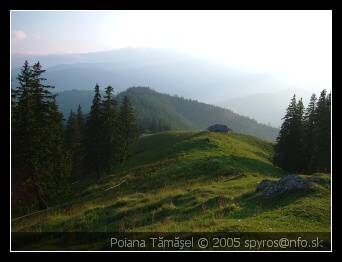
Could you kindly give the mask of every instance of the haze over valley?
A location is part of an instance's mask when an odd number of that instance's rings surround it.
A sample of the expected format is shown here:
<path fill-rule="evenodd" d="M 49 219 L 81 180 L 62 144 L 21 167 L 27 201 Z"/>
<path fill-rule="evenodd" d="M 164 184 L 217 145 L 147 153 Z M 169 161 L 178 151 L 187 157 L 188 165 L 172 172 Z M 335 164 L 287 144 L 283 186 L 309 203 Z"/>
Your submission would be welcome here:
<path fill-rule="evenodd" d="M 296 93 L 307 102 L 312 93 L 317 93 L 324 89 L 331 90 L 331 64 L 332 58 L 330 12 L 276 11 L 272 12 L 262 11 L 162 11 L 158 12 L 148 11 L 95 11 L 91 12 L 39 12 L 17 12 L 13 14 L 11 40 L 11 61 L 13 85 L 20 66 L 27 60 L 32 63 L 39 61 L 47 71 L 46 76 L 50 84 L 55 86 L 55 92 L 75 89 L 91 91 L 97 82 L 101 86 L 112 85 L 116 94 L 133 86 L 148 86 L 159 92 L 176 95 L 227 108 L 255 119 L 259 122 L 279 127 L 282 115 L 288 103 L 289 96 Z M 44 27 L 40 21 L 45 21 L 50 27 Z"/>
<path fill-rule="evenodd" d="M 30 62 L 39 61 L 46 66 L 47 71 L 46 75 L 47 83 L 55 87 L 54 92 L 61 92 L 71 90 L 90 90 L 97 84 L 103 87 L 112 85 L 116 94 L 134 86 L 148 86 L 157 91 L 224 107 L 232 110 L 237 113 L 251 117 L 262 123 L 278 127 L 290 97 L 295 93 L 302 97 L 306 103 L 312 94 L 307 90 L 299 88 L 290 88 L 285 84 L 278 81 L 270 74 L 262 74 L 246 72 L 207 58 L 187 54 L 171 49 L 139 48 L 125 48 L 111 51 L 79 54 L 47 55 L 28 55 L 12 54 L 12 84 L 17 85 L 16 77 L 20 70 L 19 66 L 26 60 Z"/>

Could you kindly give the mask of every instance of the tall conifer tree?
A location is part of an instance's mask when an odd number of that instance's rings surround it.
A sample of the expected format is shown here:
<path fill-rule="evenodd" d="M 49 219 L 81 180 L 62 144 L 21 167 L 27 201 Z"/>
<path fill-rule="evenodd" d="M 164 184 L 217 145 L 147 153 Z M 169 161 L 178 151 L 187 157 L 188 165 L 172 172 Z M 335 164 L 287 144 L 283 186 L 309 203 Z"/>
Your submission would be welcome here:
<path fill-rule="evenodd" d="M 103 158 L 102 129 L 102 105 L 101 107 L 102 100 L 100 92 L 99 86 L 100 85 L 96 84 L 95 89 L 95 93 L 92 104 L 90 112 L 87 120 L 86 127 L 86 144 L 87 142 L 86 151 L 86 162 L 90 171 L 95 173 L 98 179 L 103 172 L 103 167 L 102 162 Z"/>
<path fill-rule="evenodd" d="M 102 135 L 103 141 L 102 141 L 104 157 L 103 161 L 105 170 L 108 173 L 118 158 L 119 141 L 118 140 L 117 119 L 118 115 L 117 110 L 117 105 L 114 99 L 113 94 L 113 88 L 110 86 L 108 86 L 105 91 L 105 94 L 102 105 L 103 105 L 103 112 L 102 117 L 103 115 L 102 124 L 103 128 L 102 131 Z"/>
<path fill-rule="evenodd" d="M 69 155 L 71 159 L 72 167 L 71 172 L 74 178 L 79 178 L 83 170 L 83 149 L 82 142 L 83 144 L 82 131 L 80 125 L 79 117 L 79 113 L 77 113 L 77 115 L 71 110 L 67 123 L 65 133 L 65 140 Z"/>
<path fill-rule="evenodd" d="M 77 119 L 78 123 L 81 133 L 84 133 L 85 123 L 84 115 L 83 114 L 81 105 L 79 103 L 77 111 Z"/>
<path fill-rule="evenodd" d="M 120 109 L 119 118 L 119 129 L 120 145 L 121 143 L 120 150 L 120 161 L 121 163 L 127 160 L 128 154 L 129 145 L 134 142 L 137 137 L 137 129 L 136 120 L 133 108 L 131 105 L 129 100 L 127 96 L 124 96 Z"/>
<path fill-rule="evenodd" d="M 41 77 L 44 72 L 39 62 L 30 67 L 26 61 L 18 77 L 19 86 L 14 89 L 15 97 L 12 101 L 14 110 L 12 117 L 12 139 L 13 143 L 12 152 L 12 171 L 15 189 L 14 190 L 15 199 L 21 202 L 26 202 L 26 205 L 30 205 L 36 202 L 40 208 L 46 208 L 48 200 L 52 197 L 57 190 L 58 184 L 63 181 L 55 177 L 60 176 L 62 171 L 66 176 L 67 170 L 67 165 L 65 157 L 63 153 L 63 132 L 62 117 L 58 110 L 55 100 L 55 96 L 48 90 L 52 86 L 44 85 L 45 78 Z"/>
<path fill-rule="evenodd" d="M 282 119 L 284 120 L 277 138 L 277 143 L 275 147 L 274 159 L 274 163 L 286 170 L 293 172 L 298 170 L 302 164 L 301 163 L 300 155 L 301 153 L 301 123 L 300 123 L 303 110 L 302 105 L 302 101 L 297 104 L 296 100 L 296 96 L 294 95 L 287 109 L 286 116 Z"/>
<path fill-rule="evenodd" d="M 304 160 L 303 158 L 305 170 L 309 172 L 311 171 L 313 162 L 312 156 L 312 152 L 314 151 L 315 146 L 315 142 L 314 131 L 316 124 L 316 108 L 317 98 L 315 94 L 312 94 L 310 101 L 304 115 L 303 123 L 304 125 L 304 135 L 303 139 L 304 153 Z"/>
<path fill-rule="evenodd" d="M 330 172 L 331 146 L 331 114 L 330 116 L 331 108 L 331 102 L 329 97 L 330 96 L 326 94 L 326 90 L 323 90 L 321 93 L 317 103 L 316 122 L 315 129 L 314 127 L 315 146 L 313 151 L 313 155 L 312 168 L 316 171 L 326 172 Z"/>

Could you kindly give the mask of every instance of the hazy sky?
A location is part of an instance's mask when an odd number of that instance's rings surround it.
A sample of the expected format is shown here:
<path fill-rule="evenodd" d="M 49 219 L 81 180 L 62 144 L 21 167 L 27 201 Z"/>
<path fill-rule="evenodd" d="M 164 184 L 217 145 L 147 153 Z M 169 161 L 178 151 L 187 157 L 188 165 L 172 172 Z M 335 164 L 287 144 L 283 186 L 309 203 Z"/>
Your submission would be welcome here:
<path fill-rule="evenodd" d="M 11 20 L 11 40 L 12 52 L 19 53 L 49 54 L 54 53 L 77 53 L 99 51 L 127 47 L 139 47 L 172 48 L 219 60 L 238 69 L 255 72 L 266 72 L 286 81 L 307 89 L 319 90 L 324 87 L 331 90 L 332 66 L 332 11 L 326 11 L 76 11 L 12 11 Z"/>

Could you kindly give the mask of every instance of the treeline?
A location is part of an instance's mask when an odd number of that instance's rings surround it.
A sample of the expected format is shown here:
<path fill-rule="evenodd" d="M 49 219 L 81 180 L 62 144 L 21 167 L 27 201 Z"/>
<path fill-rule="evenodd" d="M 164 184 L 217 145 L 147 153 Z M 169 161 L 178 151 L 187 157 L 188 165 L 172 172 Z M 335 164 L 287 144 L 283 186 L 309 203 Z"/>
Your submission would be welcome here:
<path fill-rule="evenodd" d="M 145 117 L 141 119 L 140 119 L 138 123 L 138 129 L 140 134 L 147 133 L 153 133 L 160 132 L 164 131 L 171 130 L 171 126 L 160 119 L 158 119 L 154 117 L 150 118 Z"/>
<path fill-rule="evenodd" d="M 108 174 L 111 170 L 113 165 L 123 163 L 127 159 L 129 146 L 137 137 L 138 133 L 134 111 L 127 96 L 125 96 L 119 108 L 113 94 L 113 89 L 110 85 L 105 89 L 105 93 L 102 99 L 100 92 L 100 88 L 96 84 L 95 92 L 91 108 L 89 113 L 86 118 L 82 112 L 80 104 L 76 113 L 71 110 L 66 124 L 65 137 L 65 144 L 71 158 L 71 173 L 75 179 L 81 177 L 85 174 L 93 174 L 99 178 L 104 174 Z"/>
<path fill-rule="evenodd" d="M 331 166 L 331 93 L 327 94 L 326 90 L 323 90 L 318 99 L 315 94 L 312 95 L 306 110 L 301 99 L 297 102 L 296 96 L 294 95 L 287 109 L 286 115 L 284 116 L 282 125 L 276 142 L 274 157 L 274 163 L 285 170 L 292 172 L 302 172 L 306 173 L 321 172 L 330 172 Z"/>
<path fill-rule="evenodd" d="M 122 95 L 127 95 L 137 111 L 138 125 L 143 129 L 148 130 L 148 126 L 152 124 L 152 120 L 154 117 L 157 123 L 161 119 L 165 125 L 173 129 L 183 129 L 187 130 L 200 129 L 205 129 L 211 125 L 217 123 L 225 124 L 235 132 L 255 136 L 260 138 L 274 141 L 278 135 L 279 129 L 270 127 L 259 123 L 252 119 L 244 116 L 239 115 L 227 109 L 199 102 L 195 100 L 187 99 L 180 97 L 159 93 L 147 87 L 132 87 L 118 95 L 118 100 Z"/>
<path fill-rule="evenodd" d="M 70 190 L 69 184 L 76 179 L 81 179 L 86 175 L 99 177 L 109 173 L 114 165 L 122 163 L 127 159 L 129 146 L 137 137 L 137 129 L 134 111 L 127 97 L 123 98 L 120 107 L 113 97 L 113 88 L 109 86 L 105 89 L 105 96 L 101 97 L 98 84 L 95 88 L 95 93 L 90 112 L 85 117 L 80 106 L 75 114 L 71 111 L 65 127 L 62 115 L 59 111 L 56 102 L 56 96 L 51 93 L 52 86 L 43 84 L 46 79 L 41 76 L 45 72 L 38 61 L 31 67 L 26 60 L 18 77 L 19 85 L 12 89 L 11 110 L 11 133 L 12 137 L 11 156 L 12 199 L 14 215 L 26 213 L 35 208 L 43 209 L 48 207 L 48 203 L 60 195 Z"/>

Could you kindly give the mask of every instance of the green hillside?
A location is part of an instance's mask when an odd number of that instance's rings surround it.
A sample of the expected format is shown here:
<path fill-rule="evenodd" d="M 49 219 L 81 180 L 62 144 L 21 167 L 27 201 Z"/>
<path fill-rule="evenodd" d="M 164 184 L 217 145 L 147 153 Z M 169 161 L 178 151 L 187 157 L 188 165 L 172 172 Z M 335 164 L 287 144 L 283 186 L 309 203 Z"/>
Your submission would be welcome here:
<path fill-rule="evenodd" d="M 153 120 L 160 121 L 172 129 L 187 130 L 192 130 L 196 129 L 201 130 L 205 129 L 210 125 L 218 123 L 225 124 L 236 132 L 255 136 L 264 139 L 274 141 L 278 133 L 278 129 L 260 123 L 250 118 L 238 114 L 230 110 L 192 100 L 160 93 L 146 87 L 132 87 L 117 95 L 119 102 L 127 94 L 134 107 L 138 118 L 138 122 L 141 132 L 146 131 Z M 72 108 L 76 112 L 78 104 L 81 104 L 84 112 L 88 114 L 93 95 L 93 91 L 87 91 L 73 90 L 59 93 L 57 97 L 57 101 L 62 112 L 63 112 L 66 118 Z"/>
<path fill-rule="evenodd" d="M 260 123 L 250 118 L 238 114 L 230 110 L 199 102 L 195 100 L 187 99 L 180 97 L 159 93 L 149 88 L 143 87 L 134 87 L 128 89 L 118 95 L 119 102 L 123 96 L 127 95 L 134 106 L 140 120 L 155 118 L 163 121 L 170 125 L 172 129 L 198 129 L 202 130 L 213 124 L 220 123 L 225 124 L 236 132 L 244 134 L 251 135 L 264 139 L 270 140 L 274 140 L 278 134 L 279 130 Z"/>
<path fill-rule="evenodd" d="M 234 133 L 226 134 L 199 132 L 170 131 L 141 137 L 138 142 L 131 150 L 131 157 L 127 163 L 113 171 L 111 176 L 103 177 L 100 181 L 90 180 L 73 184 L 74 188 L 73 192 L 56 202 L 56 206 L 42 212 L 18 219 L 12 220 L 12 231 L 62 232 L 69 231 L 116 232 L 120 231 L 131 232 L 145 231 L 152 232 L 190 232 L 239 231 L 296 232 L 330 232 L 330 188 L 320 183 L 308 191 L 288 194 L 270 199 L 265 199 L 255 192 L 256 185 L 263 179 L 279 179 L 285 172 L 273 166 L 269 160 L 273 149 L 273 144 L 252 137 Z M 327 174 L 314 174 L 325 179 L 331 179 Z"/>

